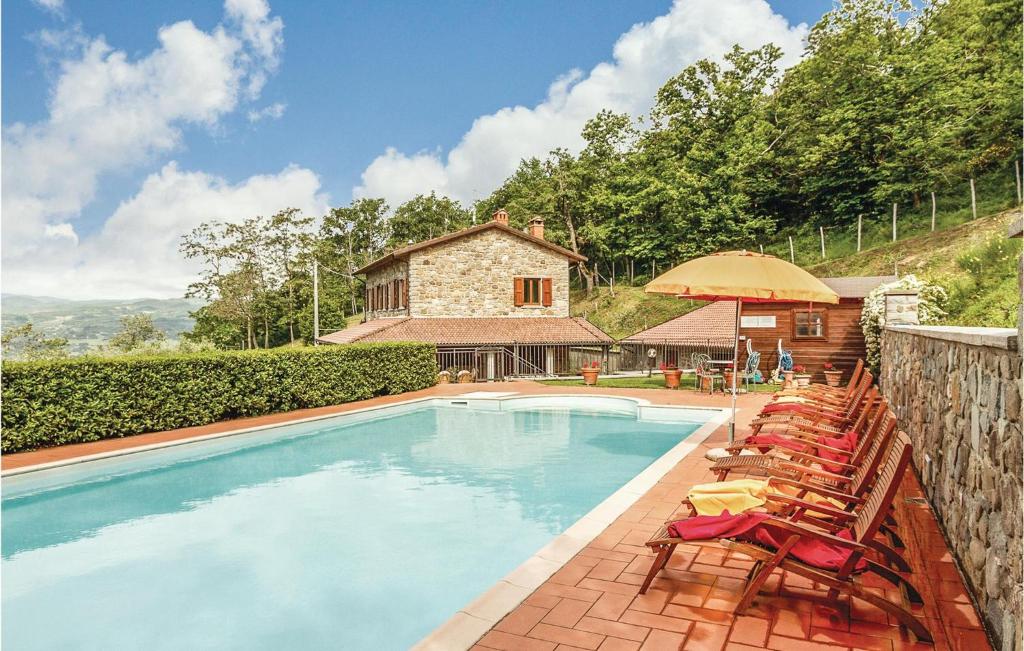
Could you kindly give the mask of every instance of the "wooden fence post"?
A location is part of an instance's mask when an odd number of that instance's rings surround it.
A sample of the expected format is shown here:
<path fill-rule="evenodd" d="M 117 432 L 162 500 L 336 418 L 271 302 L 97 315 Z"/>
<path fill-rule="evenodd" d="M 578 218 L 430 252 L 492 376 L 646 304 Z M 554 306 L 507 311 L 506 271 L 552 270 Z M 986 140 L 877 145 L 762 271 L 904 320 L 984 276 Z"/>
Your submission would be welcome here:
<path fill-rule="evenodd" d="M 975 181 L 973 177 L 970 180 L 971 198 L 971 202 L 973 219 L 977 220 L 976 192 L 975 189 Z"/>
<path fill-rule="evenodd" d="M 897 239 L 897 203 L 893 204 L 892 229 L 892 240 L 894 243 Z"/>
<path fill-rule="evenodd" d="M 862 246 L 862 214 L 858 214 L 857 233 L 857 252 L 860 253 Z"/>
<path fill-rule="evenodd" d="M 763 245 L 760 245 L 759 243 L 759 249 L 761 254 L 763 255 Z"/>
<path fill-rule="evenodd" d="M 1024 197 L 1022 197 L 1022 184 L 1021 175 L 1020 164 L 1019 160 L 1015 160 L 1015 176 L 1017 193 L 1018 199 L 1018 203 L 1024 202 Z"/>
<path fill-rule="evenodd" d="M 821 255 L 822 259 L 825 259 L 825 239 L 823 226 L 819 226 L 820 239 L 821 245 Z"/>
<path fill-rule="evenodd" d="M 788 236 L 789 241 L 789 245 L 791 257 L 791 263 L 795 264 L 795 258 L 794 247 L 793 243 L 792 236 Z"/>
<path fill-rule="evenodd" d="M 935 232 L 936 226 L 936 196 L 934 190 L 931 194 L 932 205 L 931 222 L 931 231 Z"/>

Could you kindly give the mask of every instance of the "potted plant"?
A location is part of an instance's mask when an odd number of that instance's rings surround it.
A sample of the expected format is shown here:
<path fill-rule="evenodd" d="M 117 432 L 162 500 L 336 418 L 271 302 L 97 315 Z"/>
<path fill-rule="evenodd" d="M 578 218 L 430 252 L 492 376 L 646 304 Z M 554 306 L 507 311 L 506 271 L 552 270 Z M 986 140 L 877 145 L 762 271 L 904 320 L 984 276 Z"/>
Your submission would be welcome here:
<path fill-rule="evenodd" d="M 679 388 L 682 371 L 673 365 L 666 365 L 662 364 L 662 371 L 666 388 L 674 389 Z"/>
<path fill-rule="evenodd" d="M 836 368 L 834 364 L 830 362 L 826 362 L 824 365 L 824 372 L 826 379 L 827 385 L 831 387 L 839 387 L 842 376 L 842 371 Z"/>
<path fill-rule="evenodd" d="M 597 384 L 598 378 L 600 371 L 600 362 L 594 361 L 588 366 L 584 366 L 581 370 L 584 380 L 585 385 L 593 386 Z"/>
<path fill-rule="evenodd" d="M 795 380 L 798 387 L 804 387 L 809 386 L 811 378 L 810 374 L 806 373 L 806 368 L 802 365 L 795 365 L 793 368 L 792 376 Z"/>

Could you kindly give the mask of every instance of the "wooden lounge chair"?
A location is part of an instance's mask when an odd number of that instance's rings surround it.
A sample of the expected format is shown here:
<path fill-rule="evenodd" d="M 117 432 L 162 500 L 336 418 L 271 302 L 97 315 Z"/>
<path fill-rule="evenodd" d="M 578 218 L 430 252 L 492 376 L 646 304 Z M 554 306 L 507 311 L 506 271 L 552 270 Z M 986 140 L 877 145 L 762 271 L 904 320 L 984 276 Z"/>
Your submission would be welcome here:
<path fill-rule="evenodd" d="M 863 406 L 865 394 L 873 382 L 873 376 L 869 373 L 865 372 L 856 388 L 842 406 L 832 406 L 822 403 L 812 402 L 795 405 L 787 411 L 763 414 L 751 422 L 752 433 L 757 434 L 764 426 L 780 426 L 787 427 L 796 420 L 817 423 L 829 424 L 838 427 L 847 426 L 855 421 L 858 410 Z"/>
<path fill-rule="evenodd" d="M 870 442 L 860 447 L 861 454 L 857 465 L 843 464 L 850 474 L 828 473 L 803 460 L 798 461 L 782 461 L 765 470 L 773 485 L 795 489 L 796 495 L 774 492 L 766 495 L 768 509 L 777 515 L 787 517 L 802 513 L 802 520 L 829 530 L 837 530 L 854 519 L 858 510 L 866 501 L 878 478 L 879 471 L 893 444 L 896 434 L 897 423 L 890 413 L 883 413 L 885 423 L 881 431 L 867 438 Z M 882 532 L 889 537 L 890 545 L 874 539 L 865 543 L 883 556 L 891 565 L 904 572 L 910 572 L 911 568 L 896 549 L 904 546 L 894 530 L 896 523 L 891 517 L 883 523 Z M 808 500 L 808 492 L 846 504 L 843 509 Z M 682 505 L 689 508 L 691 517 L 698 514 L 689 500 L 683 500 Z M 815 513 L 808 514 L 808 508 Z"/>
<path fill-rule="evenodd" d="M 807 438 L 807 447 L 803 450 L 794 450 L 787 447 L 778 447 L 769 445 L 740 443 L 726 448 L 730 455 L 716 460 L 711 468 L 721 482 L 732 472 L 766 472 L 787 461 L 793 461 L 805 463 L 824 462 L 831 466 L 837 464 L 821 458 L 820 452 L 825 446 L 816 443 L 810 437 L 822 434 L 829 436 L 839 436 L 850 430 L 825 430 L 822 426 L 811 423 L 800 423 L 791 431 L 800 437 Z M 861 463 L 873 436 L 879 431 L 886 417 L 888 409 L 886 402 L 877 398 L 877 389 L 873 387 L 865 402 L 865 408 L 860 411 L 858 418 L 849 428 L 857 433 L 857 444 L 846 463 L 851 466 L 857 466 Z M 768 448 L 768 453 L 752 455 L 741 453 L 745 451 Z M 837 453 L 845 453 L 841 450 L 828 448 Z"/>
<path fill-rule="evenodd" d="M 859 578 L 863 572 L 873 573 L 896 586 L 910 603 L 923 603 L 919 593 L 908 580 L 895 571 L 868 558 L 871 545 L 889 513 L 895 496 L 911 458 L 912 447 L 908 435 L 899 431 L 879 473 L 875 487 L 849 524 L 850 539 L 837 536 L 811 524 L 801 522 L 802 512 L 787 518 L 769 518 L 760 524 L 784 542 L 776 549 L 743 540 L 722 538 L 717 541 L 728 549 L 752 557 L 755 562 L 747 578 L 747 585 L 736 608 L 738 615 L 750 607 L 763 584 L 776 569 L 787 571 L 828 587 L 827 599 L 835 601 L 841 593 L 846 593 L 878 607 L 895 618 L 921 641 L 932 642 L 931 634 L 921 621 L 908 609 L 907 604 L 895 603 L 865 587 Z M 802 540 L 822 542 L 849 552 L 849 557 L 838 570 L 823 569 L 797 560 L 789 554 L 794 545 Z M 656 554 L 649 572 L 639 590 L 644 594 L 659 571 L 664 568 L 678 544 L 685 540 L 670 534 L 666 524 L 646 543 Z"/>
<path fill-rule="evenodd" d="M 776 393 L 778 395 L 795 395 L 799 396 L 811 394 L 824 395 L 839 397 L 848 397 L 859 382 L 865 366 L 863 359 L 858 359 L 846 386 L 844 387 L 833 387 L 826 384 L 817 383 L 813 383 L 806 387 L 800 387 L 783 389 Z"/>

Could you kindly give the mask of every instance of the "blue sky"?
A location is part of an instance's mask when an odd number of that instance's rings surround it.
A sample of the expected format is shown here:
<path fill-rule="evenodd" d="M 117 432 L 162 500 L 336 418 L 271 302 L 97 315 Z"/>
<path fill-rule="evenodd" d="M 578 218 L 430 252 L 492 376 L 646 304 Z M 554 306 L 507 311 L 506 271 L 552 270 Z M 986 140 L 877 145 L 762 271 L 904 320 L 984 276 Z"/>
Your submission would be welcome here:
<path fill-rule="evenodd" d="M 151 195 L 173 204 L 175 189 L 188 184 L 194 200 L 176 211 L 211 210 L 210 218 L 238 219 L 225 204 L 274 212 L 273 189 L 307 211 L 347 203 L 354 195 L 383 195 L 394 204 L 416 192 L 436 189 L 467 202 L 490 191 L 522 154 L 541 153 L 556 145 L 572 146 L 581 120 L 604 101 L 619 110 L 642 114 L 656 79 L 633 83 L 637 75 L 668 76 L 700 56 L 717 56 L 731 38 L 753 46 L 759 38 L 785 42 L 790 64 L 799 55 L 800 23 L 813 24 L 832 4 L 827 0 L 774 0 L 770 12 L 761 0 L 708 0 L 605 2 L 348 3 L 246 0 L 219 2 L 13 0 L 4 4 L 3 36 L 4 215 L 4 291 L 90 296 L 174 295 L 194 269 L 178 266 L 162 280 L 124 282 L 124 275 L 162 275 L 144 262 L 156 252 L 96 272 L 112 247 L 124 247 L 167 222 L 153 215 Z M 232 72 L 221 87 L 193 91 L 226 93 L 193 110 L 182 97 L 165 98 L 156 81 L 134 80 L 118 88 L 117 56 L 130 66 L 152 57 L 152 66 L 139 71 L 175 85 L 210 74 L 201 62 L 162 62 L 158 30 L 183 21 L 193 23 L 183 38 L 209 36 L 223 45 Z M 39 164 L 98 137 L 94 157 L 84 148 L 65 174 L 44 170 L 33 176 L 7 169 L 25 155 Z M 78 106 L 71 91 L 53 100 L 62 78 L 71 90 L 106 84 L 95 106 Z M 129 136 L 118 131 L 136 119 L 155 122 L 150 132 L 167 129 L 166 137 Z M 648 27 L 632 31 L 633 62 L 612 48 L 637 23 Z M 622 74 L 603 85 L 593 69 L 605 61 Z M 82 133 L 59 118 L 84 110 Z M 83 53 L 101 37 L 108 48 L 91 59 Z M 171 255 L 173 232 L 167 230 L 160 255 Z M 189 227 L 204 219 L 197 215 L 166 226 Z M 121 120 L 103 121 L 104 101 Z M 16 123 L 29 128 L 29 136 L 11 131 Z M 562 88 L 551 85 L 575 69 Z M 505 143 L 518 140 L 527 144 L 509 149 Z"/>

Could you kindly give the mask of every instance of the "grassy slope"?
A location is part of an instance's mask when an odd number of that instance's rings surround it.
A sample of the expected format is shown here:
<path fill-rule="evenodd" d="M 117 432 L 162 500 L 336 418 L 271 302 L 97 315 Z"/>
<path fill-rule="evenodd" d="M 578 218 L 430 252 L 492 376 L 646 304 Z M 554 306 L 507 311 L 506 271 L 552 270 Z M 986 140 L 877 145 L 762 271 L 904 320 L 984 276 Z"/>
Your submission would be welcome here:
<path fill-rule="evenodd" d="M 1020 251 L 1020 240 L 1007 240 L 1006 227 L 1016 216 L 1017 208 L 963 223 L 960 215 L 939 215 L 936 232 L 930 232 L 928 222 L 919 234 L 893 242 L 879 242 L 857 254 L 854 246 L 850 254 L 803 265 L 816 276 L 838 276 L 914 274 L 942 285 L 950 294 L 947 323 L 958 325 L 1015 326 L 1020 297 L 1016 273 L 1016 261 Z M 643 293 L 642 287 L 618 285 L 613 298 L 607 286 L 600 287 L 588 298 L 583 291 L 574 290 L 571 297 L 573 315 L 586 317 L 613 337 L 620 338 L 698 308 L 702 303 Z"/>
<path fill-rule="evenodd" d="M 875 247 L 862 253 L 822 262 L 807 268 L 817 276 L 887 275 L 896 272 L 900 275 L 913 274 L 943 286 L 950 295 L 945 322 L 955 325 L 1010 327 L 1015 325 L 1020 296 L 1016 270 L 1021 248 L 1020 240 L 1008 240 L 1006 234 L 1008 225 L 1019 213 L 1017 208 L 941 230 Z"/>
<path fill-rule="evenodd" d="M 625 285 L 616 285 L 613 297 L 611 291 L 607 286 L 598 287 L 589 297 L 581 290 L 573 290 L 570 299 L 572 316 L 584 316 L 591 322 L 615 338 L 622 338 L 644 329 L 651 327 L 697 308 L 705 303 L 697 301 L 681 300 L 673 297 L 643 293 L 643 287 L 632 287 Z"/>

